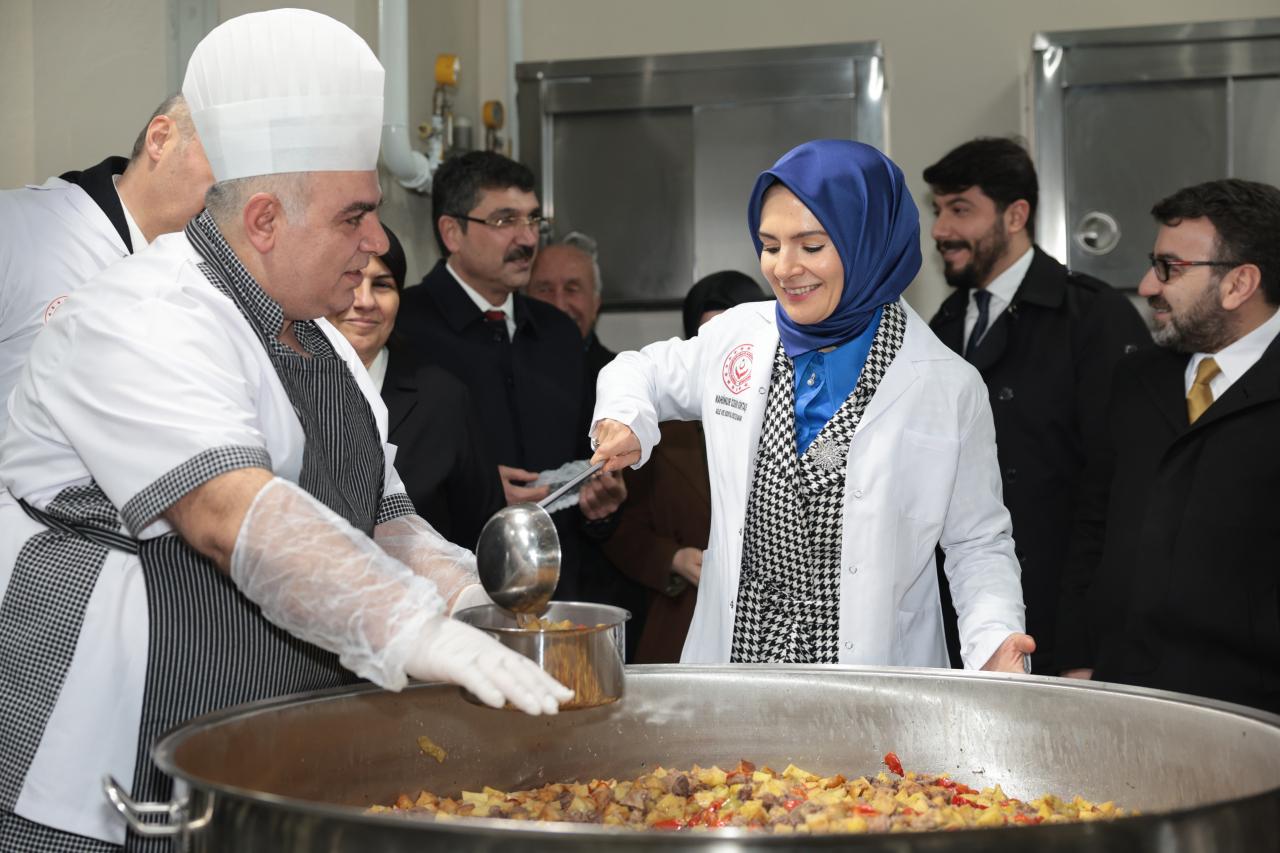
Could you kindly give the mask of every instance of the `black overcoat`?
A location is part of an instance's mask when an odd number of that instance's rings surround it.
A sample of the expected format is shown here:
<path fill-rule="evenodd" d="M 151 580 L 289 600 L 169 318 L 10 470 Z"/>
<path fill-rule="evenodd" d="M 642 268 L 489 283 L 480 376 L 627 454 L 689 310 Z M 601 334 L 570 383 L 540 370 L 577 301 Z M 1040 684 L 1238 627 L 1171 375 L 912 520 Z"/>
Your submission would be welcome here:
<path fill-rule="evenodd" d="M 582 456 L 586 442 L 582 435 L 583 341 L 576 323 L 554 306 L 514 293 L 516 331 L 513 339 L 487 321 L 441 260 L 419 285 L 404 289 L 395 328 L 408 359 L 390 365 L 386 382 L 398 382 L 404 370 L 415 371 L 424 363 L 442 368 L 465 385 L 479 417 L 479 429 L 484 446 L 493 462 L 538 472 L 554 468 Z M 561 579 L 554 598 L 561 600 L 581 599 L 582 514 L 573 508 L 553 514 L 562 547 Z"/>
<path fill-rule="evenodd" d="M 1280 451 L 1280 338 L 1275 339 L 1255 366 L 1227 389 L 1193 425 L 1188 425 L 1184 386 L 1187 355 L 1160 349 L 1127 356 L 1118 368 L 1103 443 L 1086 480 L 1070 563 L 1063 583 L 1061 661 L 1068 667 L 1094 667 L 1096 679 L 1189 693 L 1280 712 Z"/>
<path fill-rule="evenodd" d="M 444 538 L 473 551 L 484 523 L 506 504 L 497 466 L 484 443 L 478 418 L 466 387 L 445 369 L 424 364 L 416 370 L 391 371 L 400 358 L 393 350 L 381 394 L 388 408 L 390 443 L 397 447 L 394 465 L 418 514 L 428 521 Z"/>
<path fill-rule="evenodd" d="M 1125 353 L 1151 345 L 1150 333 L 1127 297 L 1097 279 L 1072 273 L 1036 246 L 1033 260 L 1009 307 L 1001 313 L 980 342 L 971 360 L 987 384 L 994 417 L 1005 504 L 1010 509 L 1027 610 L 1027 630 L 1037 642 L 1032 671 L 1057 675 L 1054 650 L 1060 582 L 1076 507 L 1076 497 L 1087 448 L 1101 429 L 1114 366 Z M 930 325 L 941 340 L 959 354 L 963 349 L 964 317 L 970 292 L 959 289 L 944 302 Z M 946 606 L 949 639 L 955 613 Z"/>

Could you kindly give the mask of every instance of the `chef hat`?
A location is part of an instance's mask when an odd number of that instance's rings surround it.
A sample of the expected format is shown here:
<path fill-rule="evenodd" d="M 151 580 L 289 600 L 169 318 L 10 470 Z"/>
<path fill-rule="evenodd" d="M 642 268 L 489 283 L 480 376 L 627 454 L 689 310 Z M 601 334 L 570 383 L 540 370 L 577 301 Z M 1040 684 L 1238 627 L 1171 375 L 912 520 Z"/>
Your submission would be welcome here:
<path fill-rule="evenodd" d="M 189 61 L 182 91 L 217 182 L 253 176 L 314 171 L 363 171 L 376 169 L 382 120 L 384 70 L 366 43 L 347 26 L 323 14 L 299 9 L 279 9 L 235 17 L 214 28 L 196 47 Z"/>

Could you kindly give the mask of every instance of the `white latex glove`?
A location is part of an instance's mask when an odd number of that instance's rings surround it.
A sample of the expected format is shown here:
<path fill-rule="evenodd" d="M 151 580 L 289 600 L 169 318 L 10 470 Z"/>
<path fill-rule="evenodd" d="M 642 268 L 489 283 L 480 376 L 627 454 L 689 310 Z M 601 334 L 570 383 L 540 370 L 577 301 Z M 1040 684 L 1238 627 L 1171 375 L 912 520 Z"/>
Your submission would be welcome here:
<path fill-rule="evenodd" d="M 488 706 L 499 708 L 508 700 L 519 709 L 531 715 L 557 713 L 561 702 L 571 699 L 574 693 L 554 679 L 532 661 L 507 648 L 483 632 L 444 616 L 431 618 L 424 628 L 424 640 L 408 663 L 408 673 L 417 679 L 446 681 L 462 685 Z"/>
<path fill-rule="evenodd" d="M 393 558 L 406 565 L 416 574 L 433 582 L 449 613 L 459 610 L 458 597 L 463 590 L 479 583 L 475 557 L 471 552 L 445 539 L 424 519 L 416 515 L 405 515 L 380 524 L 374 530 L 374 541 Z"/>
<path fill-rule="evenodd" d="M 443 617 L 444 605 L 433 584 L 387 554 L 381 547 L 293 483 L 275 477 L 258 492 L 241 525 L 231 559 L 230 576 L 245 595 L 259 605 L 265 617 L 296 636 L 339 655 L 343 666 L 387 689 L 400 690 L 411 676 L 462 683 L 487 704 L 500 706 L 505 698 L 533 715 L 557 706 L 556 698 L 573 696 L 531 662 L 478 630 Z"/>

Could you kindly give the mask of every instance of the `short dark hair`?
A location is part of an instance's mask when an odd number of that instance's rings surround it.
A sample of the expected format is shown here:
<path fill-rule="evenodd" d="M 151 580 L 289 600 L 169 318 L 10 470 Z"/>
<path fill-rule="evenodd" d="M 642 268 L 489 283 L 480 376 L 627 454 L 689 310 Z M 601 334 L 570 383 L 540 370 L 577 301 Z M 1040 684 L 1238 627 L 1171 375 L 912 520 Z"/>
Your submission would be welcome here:
<path fill-rule="evenodd" d="M 440 217 L 466 215 L 476 206 L 483 190 L 503 190 L 514 187 L 522 191 L 533 192 L 535 187 L 534 175 L 527 166 L 496 153 L 487 151 L 472 151 L 446 160 L 435 173 L 432 184 L 432 222 L 433 232 L 441 255 L 447 257 L 449 253 L 442 239 L 438 224 Z M 461 230 L 465 233 L 468 223 L 460 219 Z"/>
<path fill-rule="evenodd" d="M 1034 239 L 1035 214 L 1038 202 L 1038 181 L 1034 166 L 1022 141 L 1015 138 L 981 137 L 965 143 L 953 149 L 940 160 L 924 170 L 923 177 L 936 193 L 961 193 L 975 185 L 994 202 L 1001 213 L 1012 203 L 1020 199 L 1027 201 L 1030 208 L 1026 231 Z"/>
<path fill-rule="evenodd" d="M 1155 219 L 1164 225 L 1172 227 L 1187 219 L 1208 218 L 1216 232 L 1216 260 L 1255 264 L 1261 272 L 1261 284 L 1267 303 L 1274 305 L 1280 304 L 1280 189 L 1268 184 L 1232 178 L 1211 181 L 1181 189 L 1156 203 L 1150 210 Z"/>
<path fill-rule="evenodd" d="M 179 92 L 170 95 L 157 106 L 137 136 L 130 154 L 130 162 L 137 161 L 145 149 L 147 131 L 152 121 L 163 115 L 168 116 L 174 121 L 178 128 L 180 137 L 184 142 L 192 138 L 195 134 L 195 130 L 188 106 L 183 95 Z"/>

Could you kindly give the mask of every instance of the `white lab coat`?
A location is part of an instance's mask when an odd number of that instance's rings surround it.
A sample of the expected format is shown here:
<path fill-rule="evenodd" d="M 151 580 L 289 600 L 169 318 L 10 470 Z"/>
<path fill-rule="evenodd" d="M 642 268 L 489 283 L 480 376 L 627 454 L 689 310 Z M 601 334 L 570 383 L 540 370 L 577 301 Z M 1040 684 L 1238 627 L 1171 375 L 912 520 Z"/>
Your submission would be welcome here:
<path fill-rule="evenodd" d="M 52 176 L 44 184 L 0 192 L 0 436 L 8 419 L 6 402 L 20 374 L 35 337 L 70 293 L 110 264 L 129 255 L 128 248 L 102 209 L 80 186 Z"/>
<path fill-rule="evenodd" d="M 933 550 L 939 542 L 946 551 L 946 569 L 957 611 L 965 666 L 980 668 L 1009 634 L 1024 631 L 1024 608 L 1009 515 L 1003 504 L 992 417 L 985 387 L 976 371 L 944 345 L 904 302 L 908 321 L 903 346 L 884 375 L 857 428 L 847 458 L 842 545 L 838 659 L 841 664 L 948 666 Z M 686 663 L 729 662 L 749 495 L 778 337 L 774 302 L 741 305 L 712 320 L 690 341 L 674 339 L 621 354 L 600 373 L 593 423 L 607 417 L 629 425 L 640 439 L 643 465 L 659 438 L 659 421 L 701 419 L 706 439 L 712 502 L 710 541 L 703 559 L 697 604 L 681 658 Z"/>
<path fill-rule="evenodd" d="M 289 398 L 256 334 L 232 301 L 216 289 L 196 266 L 202 259 L 182 232 L 159 237 L 148 249 L 110 266 L 68 300 L 37 340 L 12 397 L 12 423 L 0 442 L 0 601 L 5 595 L 19 551 L 43 527 L 23 514 L 16 497 L 42 509 L 65 488 L 96 481 L 118 509 L 173 469 L 210 448 L 231 446 L 266 449 L 275 475 L 296 482 L 301 470 L 305 436 Z M 103 797 L 100 780 L 106 771 L 127 786 L 133 780 L 148 655 L 148 605 L 140 558 L 112 549 L 97 579 L 82 622 L 81 635 L 96 642 L 79 642 L 14 811 L 26 819 L 71 832 L 121 844 L 126 827 Z M 387 410 L 351 345 L 323 319 L 318 324 L 347 363 L 373 411 L 385 447 L 384 496 L 405 490 L 392 464 L 395 449 L 387 444 Z M 163 535 L 172 528 L 159 516 L 141 528 L 124 531 L 140 539 Z"/>

